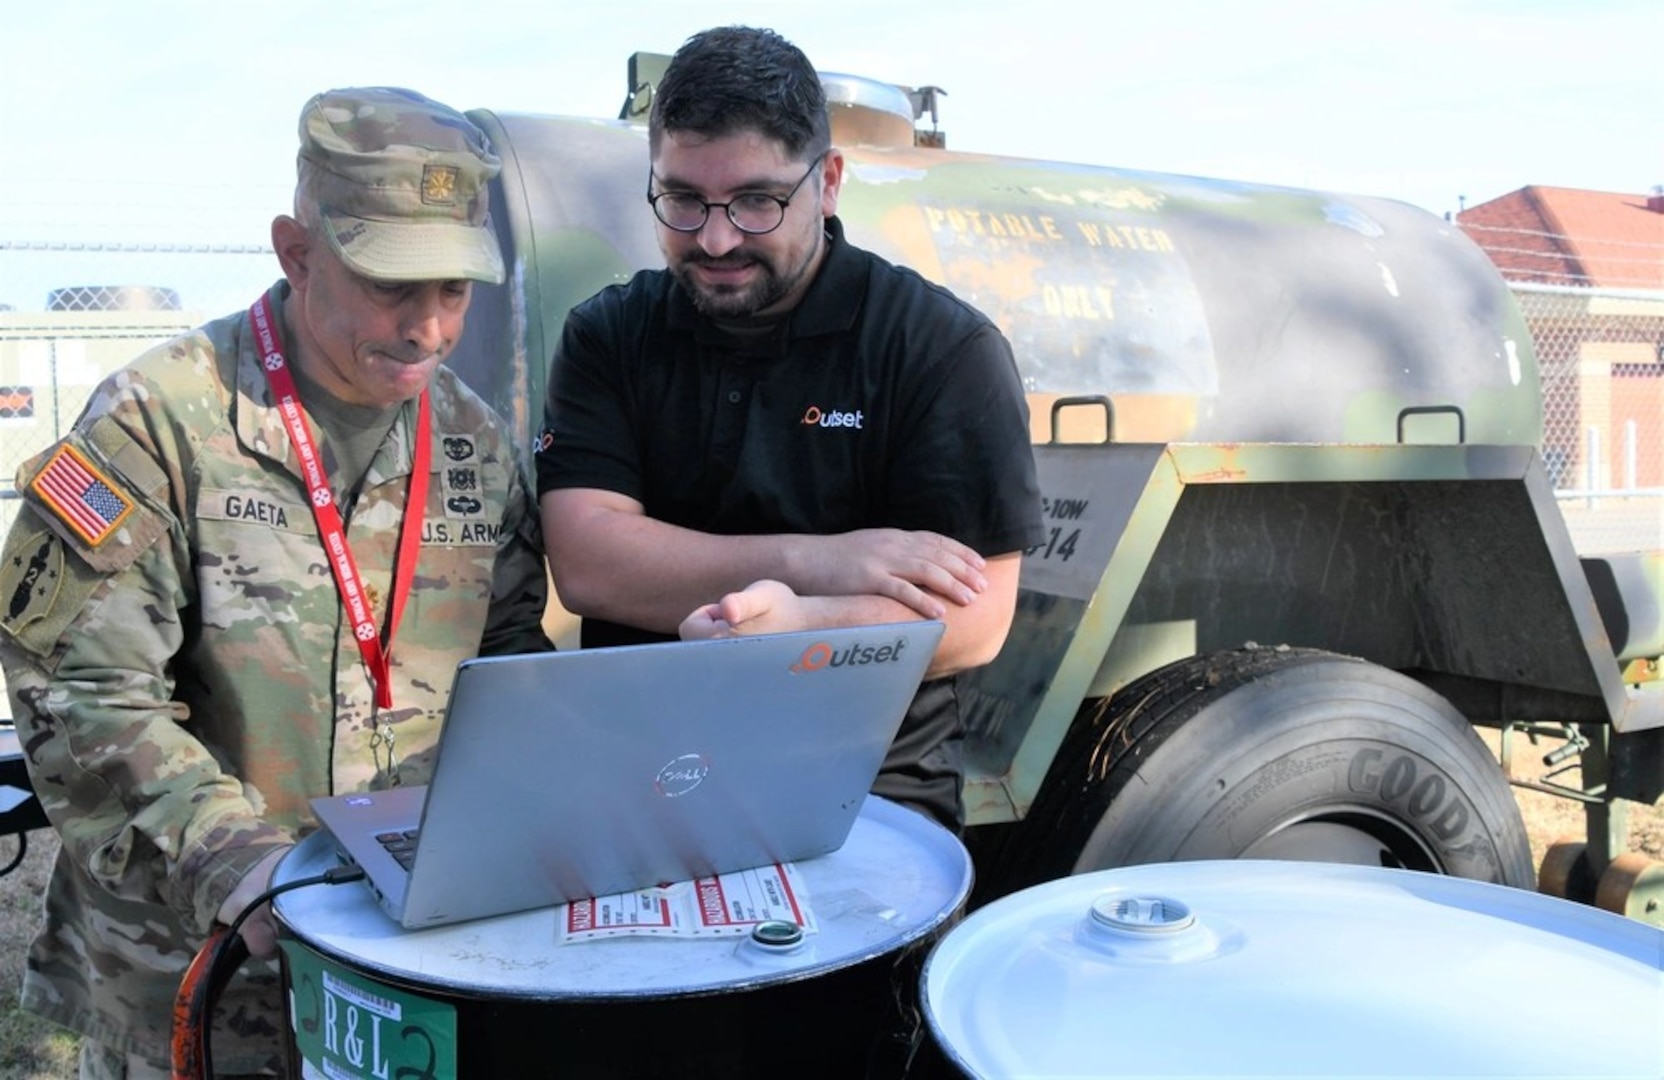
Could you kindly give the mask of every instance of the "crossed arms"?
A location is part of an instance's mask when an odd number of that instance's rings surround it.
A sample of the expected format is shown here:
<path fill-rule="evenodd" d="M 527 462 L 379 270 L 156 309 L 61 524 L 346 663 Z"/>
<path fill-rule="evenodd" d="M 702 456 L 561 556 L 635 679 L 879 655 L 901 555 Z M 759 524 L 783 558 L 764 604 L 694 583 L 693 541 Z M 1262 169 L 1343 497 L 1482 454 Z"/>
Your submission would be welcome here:
<path fill-rule="evenodd" d="M 692 638 L 939 618 L 947 627 L 926 677 L 937 678 L 989 662 L 1003 645 L 1015 607 L 1020 556 L 1016 551 L 984 558 L 966 545 L 937 533 L 881 528 L 831 534 L 713 535 L 648 518 L 640 502 L 623 495 L 595 488 L 567 488 L 543 493 L 540 508 L 550 567 L 563 604 L 575 614 Z"/>

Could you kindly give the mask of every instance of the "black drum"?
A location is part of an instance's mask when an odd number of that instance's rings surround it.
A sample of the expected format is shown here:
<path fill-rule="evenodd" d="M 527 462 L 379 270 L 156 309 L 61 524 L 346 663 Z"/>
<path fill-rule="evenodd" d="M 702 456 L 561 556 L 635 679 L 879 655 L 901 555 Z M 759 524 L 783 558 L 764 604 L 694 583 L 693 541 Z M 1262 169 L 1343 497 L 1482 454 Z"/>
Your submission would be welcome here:
<path fill-rule="evenodd" d="M 555 907 L 420 931 L 404 931 L 386 917 L 363 883 L 297 889 L 276 899 L 295 1076 L 434 1078 L 591 1077 L 899 1076 L 922 1034 L 916 991 L 925 951 L 966 900 L 972 877 L 970 858 L 955 836 L 921 815 L 872 796 L 840 851 L 796 864 L 819 930 L 794 942 L 790 935 L 688 939 L 626 937 L 558 945 Z M 274 884 L 316 875 L 335 863 L 328 838 L 314 834 L 283 860 Z"/>

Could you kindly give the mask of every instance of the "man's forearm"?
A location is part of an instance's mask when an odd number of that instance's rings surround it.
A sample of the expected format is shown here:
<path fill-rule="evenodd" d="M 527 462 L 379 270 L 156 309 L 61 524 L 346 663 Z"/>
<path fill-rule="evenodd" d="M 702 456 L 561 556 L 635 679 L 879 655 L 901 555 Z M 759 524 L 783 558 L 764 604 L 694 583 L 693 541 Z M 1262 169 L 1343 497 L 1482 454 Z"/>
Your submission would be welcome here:
<path fill-rule="evenodd" d="M 869 594 L 838 596 L 797 594 L 781 581 L 763 580 L 695 610 L 679 627 L 683 637 L 728 636 L 734 634 L 788 632 L 840 626 L 873 625 L 921 618 L 919 611 L 888 598 Z M 1013 617 L 1020 569 L 1020 555 L 1012 553 L 987 560 L 987 589 L 967 604 L 943 604 L 940 616 L 946 628 L 925 677 L 942 677 L 990 662 L 1002 648 Z"/>
<path fill-rule="evenodd" d="M 942 617 L 950 606 L 971 604 L 987 587 L 982 555 L 948 536 L 922 530 L 871 528 L 826 535 L 787 533 L 728 536 L 702 533 L 649 518 L 635 499 L 599 489 L 563 489 L 546 492 L 540 500 L 540 513 L 556 588 L 569 611 L 668 634 L 696 607 L 762 579 L 784 582 L 801 596 L 885 597 L 924 617 Z"/>
<path fill-rule="evenodd" d="M 1016 566 L 1002 567 L 997 559 L 990 563 L 993 581 L 991 588 L 968 605 L 947 605 L 943 618 L 946 629 L 926 673 L 927 679 L 944 677 L 988 663 L 998 654 L 1006 638 L 1014 611 Z M 920 619 L 918 612 L 885 597 L 866 595 L 857 596 L 804 598 L 808 606 L 810 625 L 821 627 L 864 625 Z M 1010 584 L 999 581 L 1009 568 Z"/>
<path fill-rule="evenodd" d="M 573 518 L 557 520 L 545 509 L 545 535 L 555 587 L 564 606 L 575 614 L 670 634 L 693 608 L 760 578 L 788 579 L 791 573 L 787 548 L 795 538 L 780 535 L 720 536 L 682 528 L 639 515 L 609 510 L 587 511 Z"/>
<path fill-rule="evenodd" d="M 979 605 L 992 605 L 993 600 L 979 597 L 971 606 L 963 608 L 954 606 L 944 619 L 946 630 L 925 674 L 926 679 L 941 678 L 985 663 L 998 651 L 1008 619 L 985 619 Z M 807 629 L 871 625 L 919 620 L 921 616 L 916 611 L 880 595 L 803 597 Z"/>

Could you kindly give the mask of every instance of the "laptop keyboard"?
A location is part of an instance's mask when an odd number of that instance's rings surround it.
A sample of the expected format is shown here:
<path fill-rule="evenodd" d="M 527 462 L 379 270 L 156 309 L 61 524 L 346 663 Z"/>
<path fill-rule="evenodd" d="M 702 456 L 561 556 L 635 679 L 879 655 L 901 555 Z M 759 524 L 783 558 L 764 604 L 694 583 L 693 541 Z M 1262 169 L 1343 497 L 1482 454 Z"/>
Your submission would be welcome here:
<path fill-rule="evenodd" d="M 391 856 L 407 871 L 411 869 L 420 829 L 413 828 L 408 830 L 384 832 L 376 834 L 376 839 Z"/>

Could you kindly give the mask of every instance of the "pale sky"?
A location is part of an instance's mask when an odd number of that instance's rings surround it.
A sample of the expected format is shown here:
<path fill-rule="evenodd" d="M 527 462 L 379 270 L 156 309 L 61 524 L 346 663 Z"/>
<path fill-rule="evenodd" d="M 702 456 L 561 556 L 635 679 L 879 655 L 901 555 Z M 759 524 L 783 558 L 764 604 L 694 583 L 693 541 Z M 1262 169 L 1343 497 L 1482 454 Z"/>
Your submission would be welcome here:
<path fill-rule="evenodd" d="M 35 250 L 73 244 L 265 245 L 271 217 L 289 207 L 297 112 L 311 93 L 338 85 L 403 84 L 462 108 L 615 117 L 624 98 L 626 61 L 633 51 L 670 52 L 694 30 L 729 22 L 771 26 L 801 46 L 819 69 L 947 90 L 940 123 L 954 149 L 1390 197 L 1442 214 L 1533 184 L 1644 194 L 1664 181 L 1664 0 L 1159 0 L 1141 5 L 1104 0 L 835 0 L 763 3 L 674 0 L 471 0 L 298 0 L 279 6 L 212 0 L 153 0 L 135 5 L 66 0 L 8 5 L 0 24 L 0 304 L 39 311 L 52 288 L 86 284 L 158 284 L 179 288 L 187 307 L 213 315 L 242 305 L 278 272 L 270 254 L 183 256 Z"/>

